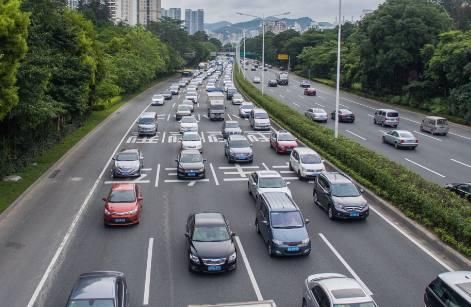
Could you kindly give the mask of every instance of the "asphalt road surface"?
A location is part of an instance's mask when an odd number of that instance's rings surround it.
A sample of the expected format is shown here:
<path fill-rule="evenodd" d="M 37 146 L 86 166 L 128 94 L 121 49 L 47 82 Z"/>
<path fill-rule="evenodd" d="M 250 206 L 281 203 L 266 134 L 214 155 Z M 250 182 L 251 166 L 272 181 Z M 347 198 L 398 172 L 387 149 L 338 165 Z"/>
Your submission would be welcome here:
<path fill-rule="evenodd" d="M 355 123 L 339 123 L 339 133 L 390 159 L 395 161 L 429 180 L 442 185 L 453 182 L 469 182 L 471 178 L 471 128 L 451 123 L 449 135 L 445 136 L 439 136 L 420 131 L 420 123 L 424 116 L 420 114 L 344 92 L 341 92 L 340 103 L 340 108 L 348 108 L 356 115 Z M 326 126 L 333 129 L 335 121 L 330 119 L 330 114 L 335 108 L 335 89 L 318 83 L 311 83 L 311 86 L 317 89 L 317 96 L 304 96 L 300 83 L 303 79 L 293 73 L 289 73 L 289 86 L 268 87 L 267 84 L 269 79 L 276 79 L 276 75 L 279 71 L 275 69 L 269 69 L 265 74 L 265 93 L 288 105 L 303 114 L 308 108 L 324 108 L 329 115 L 329 120 Z M 401 118 L 398 129 L 409 130 L 419 139 L 419 145 L 416 150 L 402 149 L 395 149 L 392 145 L 382 143 L 381 139 L 382 135 L 393 128 L 379 126 L 373 123 L 374 111 L 379 108 L 389 108 L 398 110 Z M 254 76 L 261 76 L 261 69 L 252 72 L 248 64 L 246 74 L 247 80 L 252 81 Z M 261 83 L 256 86 L 261 89 Z"/>
<path fill-rule="evenodd" d="M 226 118 L 239 121 L 245 133 L 254 144 L 255 159 L 252 164 L 230 164 L 224 159 L 222 137 L 220 133 L 222 122 L 212 122 L 206 118 L 206 92 L 200 89 L 200 104 L 194 109 L 204 141 L 204 156 L 207 161 L 207 176 L 205 180 L 181 181 L 175 177 L 175 159 L 179 148 L 177 123 L 174 117 L 176 103 L 184 98 L 182 94 L 160 107 L 149 106 L 151 96 L 168 87 L 170 82 L 163 82 L 135 98 L 83 141 L 12 208 L 0 217 L 0 305 L 12 307 L 37 306 L 64 306 L 73 284 L 81 273 L 96 270 L 117 270 L 126 273 L 133 306 L 183 307 L 189 304 L 216 303 L 263 299 L 274 299 L 279 307 L 301 306 L 303 280 L 312 273 L 335 272 L 358 278 L 381 306 L 422 307 L 425 286 L 439 273 L 448 270 L 405 237 L 374 211 L 366 221 L 330 221 L 325 212 L 312 204 L 312 183 L 298 180 L 288 169 L 288 156 L 276 154 L 269 146 L 267 132 L 251 131 L 248 121 L 238 118 L 238 108 L 228 103 Z M 253 200 L 247 192 L 247 174 L 253 170 L 278 169 L 289 183 L 295 200 L 311 223 L 307 225 L 312 241 L 312 253 L 309 257 L 271 258 L 254 226 L 255 213 Z M 224 213 L 237 235 L 239 255 L 237 271 L 226 274 L 208 276 L 188 273 L 184 231 L 188 214 L 207 210 L 215 210 Z M 109 160 L 117 149 L 138 147 L 143 151 L 145 172 L 134 181 L 143 187 L 144 206 L 141 224 L 136 226 L 120 228 L 107 228 L 103 226 L 103 198 L 113 182 L 109 175 Z M 159 115 L 158 136 L 150 138 L 138 138 L 134 122 L 143 110 L 156 111 Z M 305 108 L 312 102 L 304 97 Z M 279 87 L 272 92 L 287 90 Z"/>

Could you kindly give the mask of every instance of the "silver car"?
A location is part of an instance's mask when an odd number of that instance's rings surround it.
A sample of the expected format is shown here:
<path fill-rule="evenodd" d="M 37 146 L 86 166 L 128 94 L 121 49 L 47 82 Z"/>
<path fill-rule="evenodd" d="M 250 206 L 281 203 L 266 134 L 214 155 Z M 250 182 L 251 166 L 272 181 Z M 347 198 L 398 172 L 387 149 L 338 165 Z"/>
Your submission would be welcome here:
<path fill-rule="evenodd" d="M 113 159 L 113 164 L 111 170 L 111 177 L 115 178 L 116 177 L 141 177 L 141 172 L 143 165 L 143 155 L 139 149 L 125 149 L 118 153 Z"/>
<path fill-rule="evenodd" d="M 238 93 L 237 93 L 232 96 L 232 104 L 235 105 L 240 105 L 243 101 L 244 103 L 244 99 L 242 95 Z"/>
<path fill-rule="evenodd" d="M 240 126 L 239 122 L 235 121 L 225 121 L 222 128 L 222 135 L 224 139 L 228 138 L 231 135 L 238 135 L 242 134 L 242 130 L 240 127 Z"/>
<path fill-rule="evenodd" d="M 341 274 L 333 273 L 324 273 L 320 274 L 315 274 L 310 276 L 305 280 L 303 292 L 303 298 L 302 307 L 314 307 L 327 306 L 325 307 L 340 306 L 378 307 L 372 298 L 361 286 L 355 279 L 347 277 Z"/>
<path fill-rule="evenodd" d="M 277 171 L 268 170 L 264 171 L 258 171 L 254 172 L 249 176 L 248 187 L 248 193 L 256 199 L 262 194 L 266 192 L 282 192 L 287 193 L 291 198 L 292 195 L 287 183 L 281 175 Z"/>
<path fill-rule="evenodd" d="M 224 149 L 225 155 L 229 162 L 253 162 L 253 158 L 254 158 L 253 154 L 252 145 L 245 136 L 241 135 L 230 135 L 227 140 L 225 144 Z"/>
<path fill-rule="evenodd" d="M 257 76 L 253 78 L 253 83 L 259 84 L 260 82 L 261 84 L 261 80 L 260 77 L 257 77 Z"/>
<path fill-rule="evenodd" d="M 324 109 L 320 108 L 310 108 L 305 112 L 305 116 L 313 121 L 323 122 L 326 123 L 328 119 L 328 115 L 326 111 Z"/>
<path fill-rule="evenodd" d="M 418 145 L 418 140 L 410 131 L 404 130 L 391 130 L 382 136 L 383 143 L 394 145 L 395 149 L 402 148 L 408 148 L 415 149 Z"/>
<path fill-rule="evenodd" d="M 255 107 L 253 103 L 251 102 L 243 102 L 239 108 L 239 113 L 240 117 L 245 118 L 249 118 L 251 112 Z"/>

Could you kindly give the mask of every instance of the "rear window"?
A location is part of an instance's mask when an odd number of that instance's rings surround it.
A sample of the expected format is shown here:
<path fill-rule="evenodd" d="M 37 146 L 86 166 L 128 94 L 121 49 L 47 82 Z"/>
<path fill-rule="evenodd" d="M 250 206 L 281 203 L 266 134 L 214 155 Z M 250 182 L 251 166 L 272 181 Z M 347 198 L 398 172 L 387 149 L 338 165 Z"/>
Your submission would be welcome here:
<path fill-rule="evenodd" d="M 254 118 L 259 119 L 267 119 L 269 118 L 267 113 L 263 112 L 259 113 L 255 113 L 254 115 Z"/>
<path fill-rule="evenodd" d="M 399 113 L 395 112 L 388 112 L 387 115 L 387 117 L 399 117 Z"/>
<path fill-rule="evenodd" d="M 437 120 L 437 125 L 439 125 L 443 126 L 448 124 L 447 120 L 445 119 L 441 119 Z"/>
<path fill-rule="evenodd" d="M 364 292 L 360 289 L 341 289 L 337 290 L 332 290 L 331 292 L 333 296 L 337 299 L 353 298 L 364 297 L 366 296 Z"/>

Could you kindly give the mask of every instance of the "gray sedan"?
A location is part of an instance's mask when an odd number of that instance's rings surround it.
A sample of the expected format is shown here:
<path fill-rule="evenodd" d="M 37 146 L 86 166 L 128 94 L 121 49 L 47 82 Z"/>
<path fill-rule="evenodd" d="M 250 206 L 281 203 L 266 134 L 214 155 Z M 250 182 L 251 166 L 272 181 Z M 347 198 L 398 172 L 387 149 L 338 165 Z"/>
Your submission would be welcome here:
<path fill-rule="evenodd" d="M 225 155 L 229 162 L 252 162 L 254 157 L 253 158 L 253 153 L 252 146 L 246 137 L 242 135 L 230 135 L 227 140 L 224 147 Z"/>
<path fill-rule="evenodd" d="M 396 149 L 398 148 L 402 148 L 404 147 L 414 149 L 418 146 L 418 140 L 410 131 L 404 130 L 391 130 L 382 136 L 383 143 L 394 145 Z"/>

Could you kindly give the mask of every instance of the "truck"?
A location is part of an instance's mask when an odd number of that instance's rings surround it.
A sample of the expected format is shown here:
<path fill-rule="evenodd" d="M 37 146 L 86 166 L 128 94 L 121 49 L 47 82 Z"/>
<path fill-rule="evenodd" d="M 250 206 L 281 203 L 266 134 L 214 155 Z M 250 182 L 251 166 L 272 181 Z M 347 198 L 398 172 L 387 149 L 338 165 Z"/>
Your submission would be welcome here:
<path fill-rule="evenodd" d="M 208 102 L 207 100 L 208 108 L 208 118 L 211 120 L 224 120 L 225 115 L 224 94 L 225 93 L 219 92 L 208 92 Z"/>
<path fill-rule="evenodd" d="M 288 85 L 288 73 L 286 72 L 280 72 L 277 76 L 277 81 L 278 85 Z"/>
<path fill-rule="evenodd" d="M 208 63 L 206 62 L 202 62 L 200 64 L 199 62 L 198 68 L 201 70 L 205 70 L 205 72 L 208 68 Z"/>
<path fill-rule="evenodd" d="M 210 305 L 188 305 L 188 307 L 276 307 L 275 301 L 271 300 L 266 300 L 264 301 L 245 302 L 237 303 L 229 303 Z"/>

